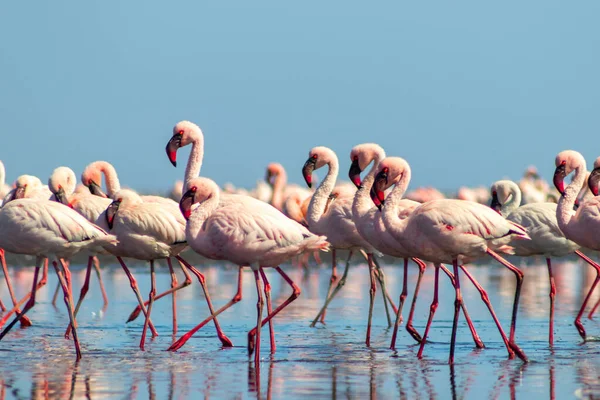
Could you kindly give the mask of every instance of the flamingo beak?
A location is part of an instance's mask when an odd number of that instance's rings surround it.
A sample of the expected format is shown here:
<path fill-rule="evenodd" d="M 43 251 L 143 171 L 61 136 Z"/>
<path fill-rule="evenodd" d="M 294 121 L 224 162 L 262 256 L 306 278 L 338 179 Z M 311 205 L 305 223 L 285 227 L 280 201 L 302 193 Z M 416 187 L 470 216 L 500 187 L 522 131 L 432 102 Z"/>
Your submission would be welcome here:
<path fill-rule="evenodd" d="M 179 203 L 179 208 L 183 215 L 186 220 L 191 216 L 192 206 L 194 204 L 196 188 L 194 186 L 183 195 Z"/>
<path fill-rule="evenodd" d="M 113 227 L 114 219 L 120 206 L 121 202 L 120 200 L 114 200 L 108 207 L 106 211 L 106 220 L 109 227 L 111 230 Z"/>
<path fill-rule="evenodd" d="M 564 179 L 566 176 L 566 165 L 563 163 L 556 167 L 556 168 L 553 179 L 553 182 L 556 188 L 561 194 L 562 195 L 564 195 L 565 190 L 564 185 Z"/>
<path fill-rule="evenodd" d="M 496 190 L 493 192 L 492 193 L 492 198 L 490 206 L 492 209 L 500 214 L 500 211 L 502 207 L 502 205 L 499 201 Z"/>
<path fill-rule="evenodd" d="M 54 194 L 56 201 L 63 204 L 68 206 L 69 204 L 67 197 L 63 188 L 61 186 L 58 191 L 55 193 Z"/>
<path fill-rule="evenodd" d="M 376 175 L 373 185 L 371 189 L 370 194 L 372 200 L 381 212 L 381 210 L 385 203 L 385 195 L 384 191 L 388 183 L 388 174 L 383 170 Z"/>
<path fill-rule="evenodd" d="M 172 165 L 176 167 L 177 163 L 177 151 L 181 146 L 182 135 L 178 133 L 174 135 L 173 135 L 171 139 L 169 141 L 166 146 L 166 152 L 169 159 L 172 164 Z"/>
<path fill-rule="evenodd" d="M 265 181 L 270 185 L 273 186 L 274 183 L 271 180 L 272 177 L 274 176 L 271 170 L 268 169 L 266 173 Z"/>
<path fill-rule="evenodd" d="M 600 174 L 600 166 L 599 168 L 595 168 L 590 174 L 588 181 L 588 186 L 590 190 L 593 194 L 594 196 L 598 196 L 599 192 Z"/>
<path fill-rule="evenodd" d="M 101 197 L 106 198 L 108 198 L 108 196 L 103 192 L 101 188 L 96 182 L 92 181 L 89 182 L 88 188 L 91 194 Z"/>
<path fill-rule="evenodd" d="M 360 174 L 362 171 L 359 165 L 358 158 L 359 157 L 355 157 L 351 165 L 349 172 L 349 177 L 350 179 L 359 190 L 362 186 L 362 184 Z"/>
<path fill-rule="evenodd" d="M 305 163 L 303 167 L 302 172 L 303 176 L 308 187 L 311 188 L 312 186 L 312 172 L 314 171 L 316 163 L 316 158 L 310 157 Z"/>

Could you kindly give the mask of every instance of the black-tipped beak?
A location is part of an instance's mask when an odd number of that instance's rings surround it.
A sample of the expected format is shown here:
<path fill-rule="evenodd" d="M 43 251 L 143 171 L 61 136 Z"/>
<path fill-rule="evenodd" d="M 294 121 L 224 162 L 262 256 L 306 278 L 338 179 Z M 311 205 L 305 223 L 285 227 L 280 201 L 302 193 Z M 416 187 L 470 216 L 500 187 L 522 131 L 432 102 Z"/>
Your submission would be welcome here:
<path fill-rule="evenodd" d="M 120 200 L 114 200 L 108 207 L 106 211 L 106 220 L 109 227 L 111 230 L 113 227 L 114 219 L 117 213 L 120 206 L 121 202 Z"/>
<path fill-rule="evenodd" d="M 57 202 L 61 203 L 68 206 L 69 204 L 67 197 L 63 188 L 61 187 L 60 187 L 57 192 L 54 193 L 55 198 Z"/>
<path fill-rule="evenodd" d="M 362 183 L 360 175 L 362 171 L 359 165 L 358 158 L 355 158 L 352 163 L 349 172 L 349 177 L 350 179 L 356 187 L 360 189 L 362 185 Z"/>
<path fill-rule="evenodd" d="M 564 185 L 564 179 L 566 176 L 566 168 L 565 164 L 562 164 L 557 167 L 556 168 L 553 179 L 553 182 L 556 188 L 561 194 L 562 195 L 564 195 L 565 190 Z"/>
<path fill-rule="evenodd" d="M 12 199 L 10 200 L 15 200 L 20 199 L 25 197 L 26 186 L 20 186 L 22 187 L 18 187 L 14 190 L 14 194 Z"/>
<path fill-rule="evenodd" d="M 309 188 L 312 188 L 312 172 L 314 171 L 316 163 L 316 158 L 310 157 L 305 163 L 302 170 L 302 173 L 306 183 Z"/>
<path fill-rule="evenodd" d="M 191 208 L 194 203 L 196 188 L 192 187 L 182 195 L 182 198 L 180 199 L 179 206 L 181 212 L 186 220 L 190 218 L 191 212 Z"/>
<path fill-rule="evenodd" d="M 265 178 L 265 180 L 269 185 L 273 186 L 274 183 L 271 180 L 271 179 L 274 175 L 272 174 L 271 170 L 267 170 Z"/>
<path fill-rule="evenodd" d="M 88 188 L 91 194 L 101 197 L 105 198 L 109 198 L 108 197 L 102 190 L 100 186 L 96 182 L 92 181 L 89 182 Z"/>
<path fill-rule="evenodd" d="M 588 180 L 588 186 L 590 190 L 594 196 L 598 196 L 599 192 L 600 174 L 600 168 L 595 168 L 590 174 Z"/>
<path fill-rule="evenodd" d="M 382 210 L 384 203 L 385 202 L 380 201 L 379 196 L 376 189 L 373 186 L 370 191 L 370 196 L 372 200 L 377 207 L 379 211 L 383 211 Z"/>
<path fill-rule="evenodd" d="M 177 151 L 181 146 L 182 135 L 180 134 L 176 134 L 172 136 L 172 137 L 169 141 L 166 146 L 166 152 L 169 159 L 172 164 L 172 165 L 176 167 L 177 163 Z"/>
<path fill-rule="evenodd" d="M 499 213 L 502 207 L 502 205 L 499 201 L 497 194 L 497 192 L 493 192 L 492 195 L 492 199 L 490 204 L 490 208 Z"/>
<path fill-rule="evenodd" d="M 376 176 L 372 187 L 370 193 L 371 198 L 380 211 L 385 203 L 385 190 L 388 184 L 388 175 L 385 170 L 381 170 Z"/>

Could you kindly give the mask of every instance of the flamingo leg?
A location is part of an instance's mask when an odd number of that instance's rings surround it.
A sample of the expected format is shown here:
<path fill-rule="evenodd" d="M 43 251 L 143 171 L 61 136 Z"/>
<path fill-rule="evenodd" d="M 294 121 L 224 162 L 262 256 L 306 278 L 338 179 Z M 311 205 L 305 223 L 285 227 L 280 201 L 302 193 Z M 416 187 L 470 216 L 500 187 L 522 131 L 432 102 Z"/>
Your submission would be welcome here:
<path fill-rule="evenodd" d="M 65 261 L 61 258 L 57 258 L 61 266 L 64 277 L 67 283 L 67 286 L 69 291 L 68 296 L 69 294 L 69 300 L 72 311 L 74 308 L 74 304 L 72 292 L 72 275 L 70 271 L 70 261 Z M 75 328 L 77 326 L 76 319 L 74 319 L 74 324 Z"/>
<path fill-rule="evenodd" d="M 454 280 L 455 288 L 455 307 L 451 340 L 449 361 L 448 362 L 451 366 L 454 362 L 454 358 L 456 339 L 457 329 L 461 306 L 462 301 L 462 294 L 460 288 L 460 283 L 459 274 L 458 263 L 457 259 L 453 259 Z"/>
<path fill-rule="evenodd" d="M 139 305 L 145 316 L 147 315 L 147 310 L 144 304 L 144 302 L 138 288 L 137 282 L 135 278 L 126 265 L 121 257 L 116 257 L 127 276 L 130 282 L 130 285 L 136 296 L 138 300 Z M 151 331 L 153 337 L 159 336 L 155 328 L 151 320 L 149 318 L 149 327 Z"/>
<path fill-rule="evenodd" d="M 272 310 L 271 293 L 271 286 L 265 274 L 263 269 L 261 267 L 260 271 L 261 277 L 263 281 L 265 298 L 266 298 L 267 307 L 268 315 L 272 314 L 273 308 Z M 271 354 L 274 354 L 276 351 L 276 346 L 274 332 L 273 320 L 271 319 L 269 322 L 270 340 L 270 344 Z"/>
<path fill-rule="evenodd" d="M 435 270 L 434 290 L 433 299 L 430 308 L 430 312 L 427 324 L 421 342 L 417 356 L 420 360 L 421 359 L 431 323 L 438 306 L 438 296 L 439 278 L 439 274 L 440 264 L 434 264 Z"/>
<path fill-rule="evenodd" d="M 102 311 L 106 311 L 106 310 L 108 306 L 108 297 L 106 292 L 99 265 L 99 260 L 97 256 L 93 256 L 93 264 L 100 288 L 103 299 L 103 306 Z"/>
<path fill-rule="evenodd" d="M 173 331 L 173 335 L 176 335 L 177 331 L 177 294 L 175 289 L 177 288 L 178 281 L 172 265 L 171 259 L 167 257 L 167 262 L 169 269 L 171 277 L 171 290 L 173 290 L 172 295 L 172 313 Z"/>
<path fill-rule="evenodd" d="M 515 274 L 517 281 L 512 315 L 511 322 L 511 327 L 509 339 L 509 343 L 517 355 L 521 353 L 524 357 L 524 354 L 520 348 L 516 345 L 515 338 L 516 323 L 518 311 L 518 306 L 524 275 L 522 271 L 501 257 L 493 251 L 491 249 L 487 249 L 487 252 L 490 256 L 510 270 Z M 520 356 L 523 360 L 527 362 L 527 358 Z"/>
<path fill-rule="evenodd" d="M 300 289 L 279 266 L 275 268 L 289 285 L 292 287 L 293 291 L 289 298 L 287 299 L 280 305 L 262 321 L 261 327 L 265 325 L 268 322 L 292 302 L 298 298 L 301 293 Z M 249 347 L 254 343 L 253 337 L 257 334 L 257 329 L 255 328 L 248 333 L 248 343 L 250 354 L 254 350 Z"/>
<path fill-rule="evenodd" d="M 4 314 L 2 319 L 0 319 L 0 327 L 2 327 L 13 313 L 16 313 L 16 309 L 24 304 L 31 296 L 33 292 L 29 292 L 29 293 L 19 300 L 15 307 L 14 307 L 5 314 Z M 44 266 L 42 272 L 42 277 L 38 283 L 37 282 L 36 290 L 38 290 L 42 287 L 47 283 L 48 269 L 48 260 L 44 258 Z"/>
<path fill-rule="evenodd" d="M 53 295 L 51 304 L 56 307 L 56 304 L 61 287 L 60 282 L 57 282 L 57 284 Z"/>
<path fill-rule="evenodd" d="M 151 288 L 149 294 L 149 303 L 146 316 L 145 314 L 145 320 L 139 347 L 143 352 L 145 345 L 145 340 L 151 313 L 154 301 L 154 298 L 156 294 L 156 280 L 155 271 L 154 260 L 150 260 L 151 278 Z"/>
<path fill-rule="evenodd" d="M 328 288 L 326 300 L 330 297 L 334 287 L 333 285 L 337 279 L 337 263 L 336 250 L 334 247 L 332 250 L 332 271 L 330 280 Z M 324 309 L 321 314 L 320 322 L 324 324 L 326 315 L 326 309 Z M 316 318 L 311 325 L 313 328 L 316 323 Z"/>
<path fill-rule="evenodd" d="M 253 270 L 255 278 L 256 285 L 258 298 L 257 303 L 257 321 L 255 339 L 249 335 L 248 340 L 248 349 L 249 357 L 251 357 L 253 350 L 256 350 L 255 355 L 255 365 L 258 366 L 260 361 L 260 338 L 262 315 L 264 301 L 260 286 L 260 278 L 258 270 Z"/>
<path fill-rule="evenodd" d="M 399 298 L 399 302 L 398 309 L 395 321 L 390 347 L 390 349 L 395 350 L 395 346 L 398 329 L 402 319 L 402 311 L 405 300 L 407 296 L 407 291 L 408 269 L 408 258 L 404 258 L 403 281 L 403 287 L 402 292 Z"/>
<path fill-rule="evenodd" d="M 42 257 L 37 257 L 36 262 L 36 268 L 34 274 L 32 289 L 30 293 L 29 300 L 21 312 L 16 312 L 16 316 L 12 322 L 0 333 L 0 340 L 4 339 L 3 338 L 12 328 L 35 304 L 35 295 L 38 288 L 38 278 L 39 272 L 43 259 Z"/>
<path fill-rule="evenodd" d="M 345 285 L 349 268 L 351 258 L 353 254 L 353 250 L 350 250 L 347 258 L 345 268 L 342 276 L 334 289 L 328 296 L 323 306 L 309 327 L 314 327 L 321 316 L 326 310 L 329 304 L 341 289 Z"/>
<path fill-rule="evenodd" d="M 319 251 L 314 251 L 313 253 L 313 257 L 317 265 L 323 264 L 319 254 Z"/>
<path fill-rule="evenodd" d="M 388 328 L 392 327 L 392 323 L 390 315 L 388 308 L 388 301 L 391 306 L 394 314 L 398 314 L 398 308 L 397 308 L 387 290 L 386 285 L 385 274 L 375 256 L 373 256 L 372 259 L 375 265 L 376 269 L 376 277 L 380 284 L 384 301 L 384 305 L 386 310 L 386 314 L 388 321 Z"/>
<path fill-rule="evenodd" d="M 0 260 L 5 278 L 6 283 L 13 306 L 13 307 L 17 307 L 16 308 L 15 312 L 20 313 L 21 311 L 17 305 L 17 301 L 9 275 L 5 257 L 5 251 L 2 249 L 0 249 Z M 27 316 L 23 316 L 20 321 L 21 327 L 27 327 L 32 325 L 31 320 Z M 2 311 L 6 311 L 6 307 L 2 306 Z"/>
<path fill-rule="evenodd" d="M 596 270 L 596 277 L 590 288 L 578 313 L 574 322 L 575 325 L 580 335 L 585 342 L 586 339 L 586 332 L 581 322 L 581 318 L 589 301 L 594 290 L 600 281 L 600 266 L 588 257 L 584 255 L 581 251 L 578 250 L 574 252 Z"/>
<path fill-rule="evenodd" d="M 600 298 L 599 298 L 593 307 L 588 314 L 588 319 L 593 319 L 593 315 L 594 315 L 600 305 Z"/>
<path fill-rule="evenodd" d="M 464 301 L 461 301 L 461 307 L 465 316 L 466 320 L 474 341 L 477 348 L 484 348 L 485 346 L 478 334 L 470 317 L 465 304 L 464 305 Z M 440 267 L 446 274 L 449 278 L 455 287 L 455 282 L 454 275 L 441 263 Z"/>
<path fill-rule="evenodd" d="M 4 312 L 8 310 L 7 309 L 2 300 L 0 298 L 0 312 Z"/>
<path fill-rule="evenodd" d="M 365 346 L 370 347 L 371 326 L 372 322 L 373 309 L 376 290 L 375 266 L 373 260 L 373 255 L 368 253 L 368 261 L 370 276 L 370 290 L 369 292 L 370 296 L 370 300 L 368 318 Z"/>
<path fill-rule="evenodd" d="M 188 286 L 193 282 L 190 275 L 186 268 L 182 263 L 178 261 L 179 264 L 185 276 L 185 281 L 178 286 L 170 289 L 162 293 L 156 295 L 154 300 L 156 301 L 174 292 L 184 288 Z M 132 312 L 129 317 L 126 323 L 128 323 L 134 320 L 138 317 L 141 311 L 139 304 Z M 145 302 L 144 305 L 147 306 L 149 302 Z"/>
<path fill-rule="evenodd" d="M 235 296 L 229 302 L 203 321 L 191 330 L 185 334 L 168 348 L 168 351 L 175 351 L 182 347 L 196 332 L 213 319 L 220 314 L 238 302 L 242 300 L 242 272 L 243 266 L 239 266 L 238 283 L 238 288 Z"/>
<path fill-rule="evenodd" d="M 426 267 L 425 263 L 421 260 L 417 258 L 411 258 L 417 264 L 419 268 L 419 272 L 416 285 L 414 294 L 408 319 L 405 328 L 419 344 L 422 340 L 421 336 L 414 327 L 412 323 L 416 306 L 416 302 L 422 279 L 423 275 L 425 271 Z"/>
<path fill-rule="evenodd" d="M 88 256 L 88 261 L 84 283 L 81 289 L 79 298 L 74 311 L 74 316 L 76 317 L 79 311 L 82 302 L 89 289 L 89 284 L 91 273 L 92 264 L 93 258 Z M 71 326 L 69 325 L 64 335 L 66 339 L 68 339 L 71 331 Z"/>
<path fill-rule="evenodd" d="M 509 344 L 509 341 L 495 313 L 488 296 L 486 291 L 484 289 L 464 266 L 460 266 L 463 272 L 476 288 L 479 292 L 491 315 L 501 335 L 507 349 L 509 355 L 509 359 L 513 359 L 515 357 L 515 353 Z"/>
<path fill-rule="evenodd" d="M 229 338 L 225 335 L 221 329 L 218 321 L 216 317 L 208 290 L 206 286 L 205 276 L 181 257 L 177 254 L 176 259 L 183 263 L 197 278 L 201 285 L 209 310 L 211 314 L 214 318 L 214 324 L 219 338 L 221 342 L 224 347 L 233 347 L 233 344 Z"/>
<path fill-rule="evenodd" d="M 550 301 L 550 309 L 549 332 L 549 346 L 552 347 L 554 339 L 554 303 L 556 292 L 556 287 L 551 264 L 551 258 L 546 258 L 549 276 L 550 288 L 550 295 L 549 293 Z"/>
<path fill-rule="evenodd" d="M 78 339 L 76 327 L 77 326 L 75 317 L 73 311 L 73 307 L 70 294 L 65 272 L 60 270 L 56 261 L 52 262 L 62 288 L 64 296 L 64 301 L 68 311 L 70 322 L 72 328 L 74 345 L 75 345 L 76 355 L 76 359 L 80 360 L 82 356 L 81 355 L 80 345 Z M 59 259 L 62 268 L 64 269 L 65 266 L 61 259 Z"/>

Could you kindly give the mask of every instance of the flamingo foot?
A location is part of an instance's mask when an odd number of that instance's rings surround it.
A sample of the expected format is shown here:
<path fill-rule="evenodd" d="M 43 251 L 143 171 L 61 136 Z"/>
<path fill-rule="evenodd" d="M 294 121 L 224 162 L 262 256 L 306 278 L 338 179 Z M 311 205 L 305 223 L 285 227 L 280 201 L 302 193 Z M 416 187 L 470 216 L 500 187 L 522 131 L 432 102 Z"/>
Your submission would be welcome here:
<path fill-rule="evenodd" d="M 529 361 L 528 357 L 527 357 L 522 349 L 514 342 L 509 342 L 509 345 L 510 347 L 519 358 L 526 363 L 530 362 Z"/>
<path fill-rule="evenodd" d="M 248 334 L 248 355 L 249 357 L 253 354 L 255 346 L 255 343 L 256 329 L 252 329 Z"/>
<path fill-rule="evenodd" d="M 225 347 L 233 347 L 233 343 L 232 342 L 228 337 L 223 334 L 223 335 L 219 337 L 224 348 Z"/>
<path fill-rule="evenodd" d="M 584 341 L 586 341 L 586 332 L 581 321 L 580 320 L 576 320 L 574 323 L 579 333 L 583 340 Z"/>
<path fill-rule="evenodd" d="M 134 321 L 136 319 L 137 319 L 141 312 L 141 307 L 138 305 L 132 312 L 126 322 L 127 323 Z"/>
<path fill-rule="evenodd" d="M 406 325 L 406 329 L 413 338 L 413 339 L 419 343 L 421 343 L 422 339 L 421 335 L 419 334 L 412 324 L 408 325 Z"/>
<path fill-rule="evenodd" d="M 23 316 L 20 322 L 20 327 L 22 328 L 26 328 L 32 326 L 32 322 L 31 321 L 28 317 L 24 316 Z"/>

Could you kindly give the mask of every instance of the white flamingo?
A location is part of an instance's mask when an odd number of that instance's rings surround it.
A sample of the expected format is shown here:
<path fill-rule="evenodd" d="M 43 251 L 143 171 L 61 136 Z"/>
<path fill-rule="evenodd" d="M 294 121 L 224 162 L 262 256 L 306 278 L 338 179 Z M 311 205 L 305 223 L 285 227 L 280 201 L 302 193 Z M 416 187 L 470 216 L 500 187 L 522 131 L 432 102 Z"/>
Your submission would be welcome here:
<path fill-rule="evenodd" d="M 329 245 L 324 237 L 314 235 L 301 225 L 290 219 L 270 205 L 250 197 L 241 196 L 225 205 L 219 205 L 220 190 L 214 182 L 207 178 L 196 178 L 186 182 L 187 192 L 183 195 L 180 205 L 183 213 L 188 219 L 186 230 L 186 238 L 191 248 L 205 257 L 217 260 L 227 260 L 240 265 L 249 265 L 254 272 L 258 296 L 257 311 L 257 326 L 248 333 L 248 341 L 249 355 L 256 349 L 255 364 L 260 361 L 260 328 L 300 295 L 300 289 L 281 269 L 279 265 L 294 256 L 310 251 L 327 250 Z M 265 296 L 270 297 L 270 285 L 263 271 L 264 267 L 274 267 L 293 289 L 291 296 L 262 320 L 263 299 L 260 287 L 261 276 L 264 283 Z M 272 351 L 274 348 L 274 337 L 271 336 Z M 200 204 L 192 209 L 194 203 Z M 172 349 L 179 348 L 176 344 Z"/>
<path fill-rule="evenodd" d="M 515 273 L 517 281 L 511 326 L 510 340 L 508 340 L 492 310 L 489 300 L 482 293 L 482 297 L 492 314 L 502 336 L 510 356 L 516 354 L 526 361 L 525 355 L 514 341 L 518 304 L 523 276 L 522 272 L 497 254 L 494 250 L 506 252 L 511 250 L 509 246 L 494 246 L 493 241 L 508 235 L 514 235 L 529 238 L 523 228 L 505 219 L 488 207 L 474 202 L 450 199 L 436 200 L 425 203 L 416 208 L 404 220 L 398 216 L 398 202 L 402 197 L 410 181 L 411 172 L 407 161 L 397 157 L 388 157 L 379 164 L 371 194 L 376 203 L 384 201 L 384 190 L 395 184 L 394 189 L 387 199 L 383 217 L 386 228 L 411 254 L 422 259 L 436 263 L 434 297 L 430 310 L 430 314 L 418 355 L 421 359 L 430 325 L 438 303 L 437 295 L 438 289 L 439 264 L 452 262 L 454 270 L 456 295 L 454 319 L 449 360 L 450 365 L 454 362 L 454 349 L 458 316 L 462 299 L 458 269 L 460 264 L 479 258 L 487 254 Z M 469 279 L 474 280 L 463 267 Z"/>

